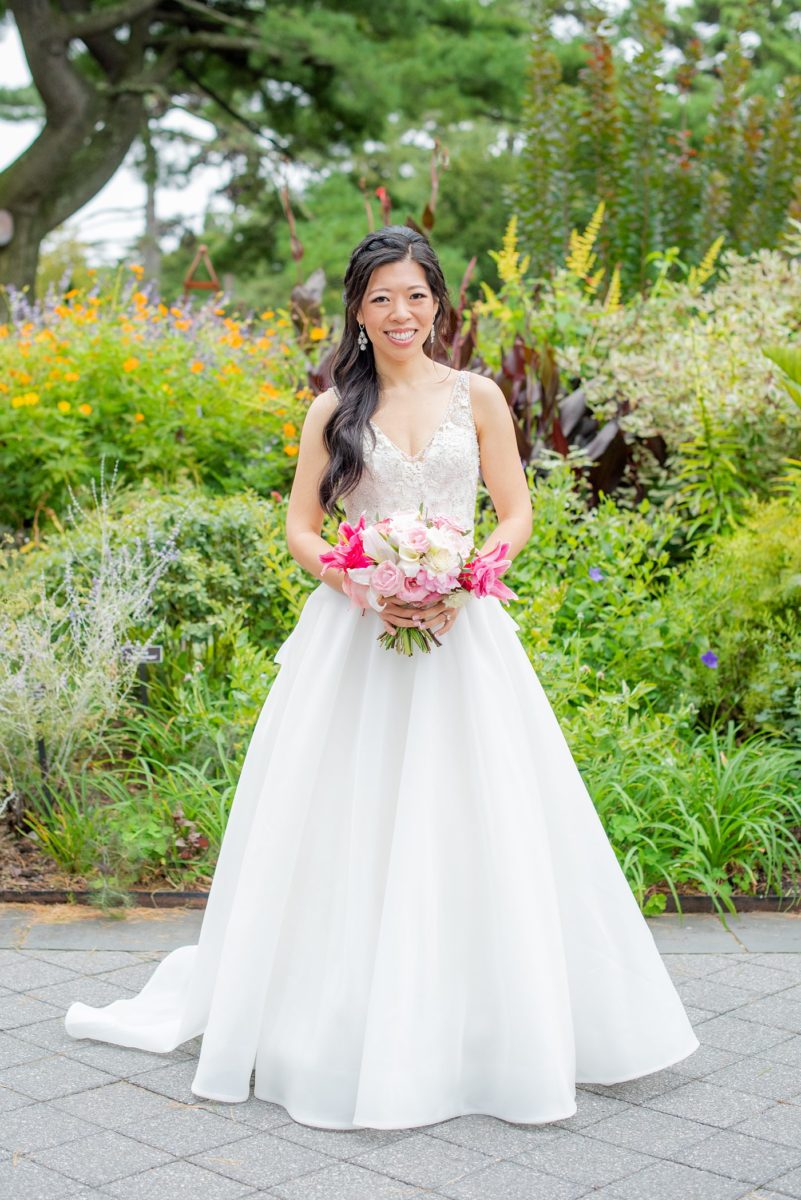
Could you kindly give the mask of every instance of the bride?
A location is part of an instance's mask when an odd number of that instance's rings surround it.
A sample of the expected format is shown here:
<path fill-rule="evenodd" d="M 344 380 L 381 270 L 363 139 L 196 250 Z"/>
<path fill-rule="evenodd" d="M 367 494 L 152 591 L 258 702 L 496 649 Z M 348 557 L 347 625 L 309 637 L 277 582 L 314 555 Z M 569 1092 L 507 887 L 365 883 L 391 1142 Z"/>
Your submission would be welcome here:
<path fill-rule="evenodd" d="M 438 337 L 449 338 L 456 324 L 440 265 L 427 239 L 408 228 L 394 225 L 369 235 L 353 250 L 344 280 L 345 325 L 332 370 L 335 386 L 315 397 L 306 414 L 286 522 L 288 549 L 319 582 L 275 658 L 281 667 L 258 717 L 240 775 L 198 940 L 165 955 L 140 993 L 97 1008 L 75 1001 L 65 1015 L 68 1034 L 164 1053 L 201 1035 L 193 1093 L 234 1104 L 254 1096 L 283 1105 L 294 1121 L 323 1128 L 409 1128 L 476 1112 L 518 1123 L 549 1123 L 576 1113 L 576 1082 L 611 1084 L 660 1070 L 692 1053 L 699 1044 L 517 633 L 518 625 L 496 597 L 471 598 L 463 608 L 414 607 L 387 597 L 380 612 L 357 608 L 342 592 L 342 571 L 321 567 L 323 519 L 340 502 L 349 523 L 420 507 L 451 516 L 472 532 L 479 479 L 488 490 L 499 521 L 481 550 L 506 542 L 513 558 L 531 537 L 533 512 L 507 403 L 492 380 L 443 365 L 432 357 Z M 383 632 L 417 624 L 434 632 L 442 645 L 405 658 L 378 643 Z"/>

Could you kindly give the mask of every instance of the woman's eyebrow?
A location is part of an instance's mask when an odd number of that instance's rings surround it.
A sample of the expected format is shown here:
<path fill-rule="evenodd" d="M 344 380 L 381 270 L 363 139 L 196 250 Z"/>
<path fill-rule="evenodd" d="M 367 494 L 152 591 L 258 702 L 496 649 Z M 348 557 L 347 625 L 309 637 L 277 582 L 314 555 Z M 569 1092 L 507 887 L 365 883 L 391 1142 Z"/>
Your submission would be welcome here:
<path fill-rule="evenodd" d="M 367 295 L 371 295 L 377 292 L 391 291 L 391 288 L 385 286 L 371 289 L 370 290 Z M 412 285 L 407 285 L 407 290 L 416 290 L 428 286 L 424 284 L 414 284 Z"/>

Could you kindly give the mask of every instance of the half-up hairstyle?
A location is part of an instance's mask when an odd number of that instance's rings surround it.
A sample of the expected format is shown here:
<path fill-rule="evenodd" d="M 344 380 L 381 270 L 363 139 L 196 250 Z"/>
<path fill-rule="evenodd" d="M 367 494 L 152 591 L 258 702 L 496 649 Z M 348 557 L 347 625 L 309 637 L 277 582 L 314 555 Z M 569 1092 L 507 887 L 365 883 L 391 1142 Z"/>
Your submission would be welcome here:
<path fill-rule="evenodd" d="M 379 384 L 372 343 L 363 351 L 359 350 L 357 313 L 373 272 L 383 265 L 411 258 L 423 268 L 429 287 L 438 306 L 435 322 L 435 344 L 426 339 L 424 350 L 432 358 L 438 344 L 450 345 L 457 322 L 437 256 L 426 238 L 408 226 L 391 225 L 367 235 L 352 252 L 344 278 L 343 302 L 346 308 L 343 333 L 332 362 L 331 375 L 339 401 L 323 431 L 323 440 L 330 459 L 319 486 L 319 502 L 325 513 L 332 514 L 339 499 L 357 486 L 364 470 L 363 437 L 365 427 L 376 438 L 369 421 L 380 402 Z"/>

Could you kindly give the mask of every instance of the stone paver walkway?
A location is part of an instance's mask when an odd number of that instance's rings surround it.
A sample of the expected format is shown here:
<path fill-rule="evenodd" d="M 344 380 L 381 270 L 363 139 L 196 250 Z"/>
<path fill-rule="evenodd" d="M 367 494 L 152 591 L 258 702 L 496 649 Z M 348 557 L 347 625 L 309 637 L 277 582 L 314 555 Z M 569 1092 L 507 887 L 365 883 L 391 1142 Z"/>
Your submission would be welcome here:
<path fill-rule="evenodd" d="M 0 904 L 0 1195 L 5 1200 L 228 1200 L 259 1195 L 294 1200 L 402 1200 L 422 1196 L 470 1200 L 717 1200 L 801 1198 L 801 915 L 749 914 L 730 919 L 727 931 L 715 916 L 658 917 L 649 922 L 703 1046 L 680 1064 L 626 1084 L 579 1087 L 575 1116 L 546 1126 L 517 1125 L 483 1115 L 459 1117 L 419 1129 L 327 1131 L 296 1124 L 282 1107 L 254 1099 L 236 1106 L 203 1101 L 190 1093 L 200 1038 L 162 1056 L 70 1037 L 63 1032 L 63 1013 L 74 998 L 97 1005 L 139 991 L 166 950 L 197 941 L 201 912 L 131 912 L 122 920 L 76 908 Z"/>

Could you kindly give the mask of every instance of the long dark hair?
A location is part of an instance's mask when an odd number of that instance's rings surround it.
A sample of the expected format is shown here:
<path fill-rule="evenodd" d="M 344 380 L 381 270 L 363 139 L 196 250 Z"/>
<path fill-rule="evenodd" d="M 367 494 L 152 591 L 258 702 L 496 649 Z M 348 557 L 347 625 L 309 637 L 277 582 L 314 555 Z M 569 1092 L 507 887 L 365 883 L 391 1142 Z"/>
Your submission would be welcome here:
<path fill-rule="evenodd" d="M 406 226 L 392 225 L 367 235 L 352 252 L 344 278 L 343 302 L 345 306 L 344 330 L 332 363 L 331 374 L 339 402 L 323 430 L 323 442 L 329 454 L 329 461 L 319 486 L 319 502 L 325 513 L 332 514 L 340 496 L 346 495 L 356 487 L 364 470 L 362 443 L 365 427 L 376 437 L 368 423 L 379 402 L 379 384 L 372 345 L 369 341 L 366 350 L 359 350 L 357 313 L 373 272 L 378 267 L 409 258 L 421 264 L 438 308 L 435 323 L 435 344 L 425 341 L 425 352 L 432 358 L 438 343 L 450 344 L 458 320 L 449 298 L 443 273 L 435 252 L 425 236 Z"/>

